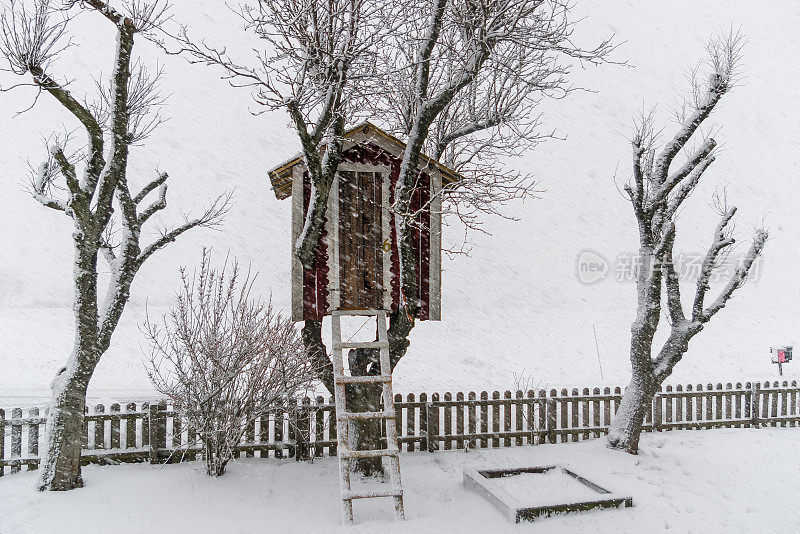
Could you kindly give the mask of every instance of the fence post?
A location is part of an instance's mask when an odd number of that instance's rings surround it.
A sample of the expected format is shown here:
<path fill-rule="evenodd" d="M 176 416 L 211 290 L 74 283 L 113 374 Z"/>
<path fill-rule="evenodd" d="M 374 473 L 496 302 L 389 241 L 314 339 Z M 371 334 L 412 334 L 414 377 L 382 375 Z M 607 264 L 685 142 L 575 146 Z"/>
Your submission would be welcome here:
<path fill-rule="evenodd" d="M 96 419 L 94 424 L 94 428 L 93 449 L 105 449 L 104 423 L 104 419 Z M 95 415 L 103 415 L 105 412 L 105 406 L 102 404 L 96 404 L 94 411 Z"/>
<path fill-rule="evenodd" d="M 158 403 L 151 403 L 149 406 L 148 416 L 149 424 L 149 462 L 152 464 L 158 464 L 159 448 L 165 439 L 166 430 L 165 426 L 165 418 L 161 416 L 160 411 L 161 405 Z"/>
<path fill-rule="evenodd" d="M 548 440 L 551 443 L 556 443 L 556 427 L 557 423 L 556 404 L 555 400 L 549 397 L 546 401 L 546 410 L 547 414 L 546 425 Z"/>
<path fill-rule="evenodd" d="M 5 432 L 5 411 L 2 409 L 0 409 L 0 460 L 4 459 L 4 440 Z M 4 466 L 0 464 L 0 477 L 4 476 Z"/>
<path fill-rule="evenodd" d="M 38 457 L 39 433 L 39 422 L 32 422 L 29 427 L 28 440 L 28 451 L 30 457 Z M 29 415 L 33 420 L 38 420 L 40 413 L 38 408 L 34 407 L 29 409 Z M 28 470 L 34 470 L 38 468 L 38 462 L 32 460 L 28 465 Z M 0 430 L 0 438 L 4 435 Z"/>
<path fill-rule="evenodd" d="M 21 456 L 22 444 L 22 425 L 19 421 L 22 417 L 22 412 L 21 408 L 14 408 L 12 411 L 12 420 L 19 420 L 15 423 L 12 421 L 11 429 L 12 427 L 11 440 L 11 459 L 15 459 L 19 460 Z M 11 467 L 11 474 L 21 471 L 21 465 L 18 463 Z"/>
<path fill-rule="evenodd" d="M 752 383 L 752 388 L 750 392 L 750 406 L 751 426 L 755 428 L 759 428 L 759 410 L 760 388 L 760 383 L 756 381 Z"/>
<path fill-rule="evenodd" d="M 299 405 L 295 404 L 294 421 L 294 425 L 296 429 L 295 438 L 297 442 L 295 457 L 296 461 L 309 460 L 310 426 L 310 416 L 311 410 L 309 397 L 304 397 Z"/>
<path fill-rule="evenodd" d="M 431 401 L 426 404 L 426 413 L 427 447 L 428 452 L 435 452 L 438 447 L 437 435 L 438 425 L 438 408 Z"/>

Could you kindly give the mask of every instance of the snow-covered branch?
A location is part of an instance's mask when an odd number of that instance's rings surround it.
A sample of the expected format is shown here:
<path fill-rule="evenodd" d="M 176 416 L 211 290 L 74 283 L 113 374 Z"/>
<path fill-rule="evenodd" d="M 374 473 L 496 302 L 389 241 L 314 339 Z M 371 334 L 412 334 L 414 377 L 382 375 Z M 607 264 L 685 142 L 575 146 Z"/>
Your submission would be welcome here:
<path fill-rule="evenodd" d="M 232 192 L 218 196 L 205 211 L 200 216 L 190 219 L 188 217 L 185 223 L 174 228 L 163 230 L 159 238 L 149 245 L 144 247 L 136 260 L 136 264 L 140 266 L 145 261 L 153 254 L 160 249 L 175 241 L 180 235 L 193 228 L 199 227 L 210 228 L 214 228 L 219 226 L 232 205 Z"/>
<path fill-rule="evenodd" d="M 703 311 L 700 318 L 701 322 L 707 322 L 715 314 L 724 307 L 735 291 L 744 284 L 754 263 L 761 254 L 768 238 L 768 232 L 764 229 L 760 228 L 756 232 L 752 243 L 741 264 L 737 269 L 734 275 L 711 305 Z"/>

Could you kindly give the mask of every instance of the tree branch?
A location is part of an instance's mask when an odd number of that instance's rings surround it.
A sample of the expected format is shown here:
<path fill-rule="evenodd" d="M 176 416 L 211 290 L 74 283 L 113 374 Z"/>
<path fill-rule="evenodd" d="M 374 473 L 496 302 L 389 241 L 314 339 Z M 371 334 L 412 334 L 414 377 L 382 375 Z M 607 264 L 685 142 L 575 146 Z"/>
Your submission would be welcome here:
<path fill-rule="evenodd" d="M 722 97 L 728 90 L 727 78 L 719 73 L 714 73 L 710 78 L 705 97 L 692 113 L 682 124 L 680 128 L 671 141 L 667 143 L 655 162 L 654 173 L 656 181 L 660 184 L 666 182 L 670 166 L 674 158 L 688 141 L 700 125 L 711 113 Z"/>
<path fill-rule="evenodd" d="M 199 217 L 191 220 L 187 220 L 184 224 L 171 230 L 167 230 L 163 231 L 161 237 L 149 245 L 143 248 L 135 262 L 137 268 L 143 264 L 150 256 L 160 249 L 173 242 L 182 234 L 191 229 L 197 227 L 213 228 L 221 224 L 222 220 L 231 207 L 232 193 L 227 193 L 216 198 L 203 214 Z"/>
<path fill-rule="evenodd" d="M 167 194 L 167 184 L 162 184 L 159 189 L 159 198 L 148 206 L 145 210 L 140 213 L 138 217 L 138 222 L 141 227 L 153 214 L 166 208 L 167 204 L 166 196 Z"/>
<path fill-rule="evenodd" d="M 699 149 L 675 172 L 666 179 L 657 190 L 654 195 L 653 203 L 657 203 L 666 198 L 672 190 L 698 166 L 703 166 L 703 171 L 714 159 L 712 152 L 716 146 L 716 141 L 712 138 L 708 138 L 703 143 Z"/>
<path fill-rule="evenodd" d="M 695 189 L 701 177 L 705 171 L 716 159 L 712 156 L 708 156 L 702 160 L 691 172 L 688 179 L 681 186 L 672 198 L 668 202 L 665 214 L 665 220 L 671 219 L 675 214 L 684 201 L 688 198 Z"/>
<path fill-rule="evenodd" d="M 133 198 L 133 202 L 138 205 L 150 192 L 159 186 L 163 184 L 169 178 L 168 173 L 164 172 L 165 173 L 160 173 L 158 177 L 149 183 Z"/>
<path fill-rule="evenodd" d="M 456 140 L 465 136 L 497 126 L 501 123 L 501 119 L 498 115 L 484 120 L 478 120 L 467 124 L 443 137 L 437 144 L 434 154 L 434 159 L 439 162 L 448 145 Z"/>
<path fill-rule="evenodd" d="M 667 230 L 665 250 L 661 262 L 661 266 L 664 271 L 664 278 L 667 296 L 667 303 L 673 325 L 677 325 L 685 321 L 685 317 L 682 306 L 679 279 L 678 273 L 676 272 L 673 257 L 673 247 L 676 233 L 674 223 L 671 222 Z"/>
<path fill-rule="evenodd" d="M 727 247 L 731 246 L 735 241 L 726 230 L 736 211 L 736 207 L 732 207 L 724 213 L 714 232 L 714 240 L 707 252 L 701 266 L 701 271 L 697 283 L 692 315 L 692 321 L 700 321 L 705 322 L 703 319 L 704 315 L 703 308 L 705 295 L 710 286 L 710 278 L 720 252 Z"/>
<path fill-rule="evenodd" d="M 31 67 L 30 71 L 35 83 L 50 94 L 68 111 L 79 120 L 86 130 L 89 138 L 89 161 L 86 172 L 90 182 L 85 185 L 85 189 L 89 194 L 93 193 L 101 170 L 105 164 L 103 153 L 103 132 L 95 116 L 66 90 L 44 71 L 40 66 Z"/>
<path fill-rule="evenodd" d="M 768 238 L 768 232 L 763 229 L 758 229 L 753 241 L 742 263 L 738 268 L 735 274 L 712 304 L 708 308 L 704 310 L 699 318 L 700 322 L 707 322 L 715 314 L 724 307 L 735 291 L 743 285 L 755 261 L 759 257 Z"/>

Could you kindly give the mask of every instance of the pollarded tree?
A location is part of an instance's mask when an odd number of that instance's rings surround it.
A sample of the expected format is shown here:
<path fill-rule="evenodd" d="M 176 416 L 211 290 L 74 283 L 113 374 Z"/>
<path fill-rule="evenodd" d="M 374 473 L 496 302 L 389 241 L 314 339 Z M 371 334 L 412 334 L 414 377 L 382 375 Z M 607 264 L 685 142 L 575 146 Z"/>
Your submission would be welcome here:
<path fill-rule="evenodd" d="M 636 454 L 643 421 L 656 391 L 688 350 L 688 343 L 727 303 L 735 291 L 744 284 L 753 265 L 761 253 L 768 236 L 763 228 L 756 229 L 752 243 L 737 269 L 715 299 L 708 304 L 706 297 L 714 271 L 733 245 L 733 218 L 737 208 L 728 206 L 724 196 L 718 197 L 716 205 L 721 217 L 702 263 L 691 308 L 685 311 L 681 296 L 679 273 L 672 254 L 676 235 L 676 213 L 696 188 L 702 176 L 716 158 L 716 140 L 705 136 L 683 163 L 674 168 L 671 164 L 734 84 L 743 40 L 739 34 L 731 34 L 725 38 L 714 40 L 708 46 L 711 71 L 706 84 L 694 84 L 693 98 L 689 99 L 679 115 L 680 128 L 658 153 L 655 149 L 652 116 L 644 117 L 637 127 L 633 142 L 633 177 L 624 188 L 632 204 L 639 232 L 641 266 L 637 275 L 637 315 L 631 327 L 630 357 L 632 368 L 632 376 L 608 435 L 608 445 Z M 670 322 L 669 337 L 654 356 L 653 340 L 660 321 L 662 296 L 666 296 L 666 306 Z"/>
<path fill-rule="evenodd" d="M 143 141 L 158 123 L 157 77 L 132 59 L 135 36 L 148 36 L 165 19 L 167 6 L 161 1 L 129 0 L 119 10 L 103 0 L 67 1 L 56 7 L 47 0 L 35 0 L 32 6 L 16 0 L 5 0 L 0 21 L 0 53 L 16 76 L 30 76 L 31 82 L 22 82 L 50 95 L 81 124 L 89 139 L 84 152 L 70 153 L 68 136 L 51 136 L 46 159 L 32 177 L 31 193 L 43 206 L 65 213 L 73 226 L 75 343 L 65 365 L 54 377 L 38 486 L 39 490 L 67 490 L 82 486 L 80 456 L 86 391 L 95 368 L 108 347 L 128 299 L 133 279 L 147 258 L 193 227 L 213 227 L 220 223 L 229 205 L 229 196 L 218 197 L 200 216 L 171 229 L 165 228 L 148 244 L 141 243 L 144 224 L 167 206 L 167 173 L 161 173 L 134 194 L 129 186 L 127 168 L 130 146 Z M 65 40 L 72 16 L 85 11 L 104 17 L 116 30 L 114 65 L 107 88 L 99 85 L 98 101 L 92 104 L 77 99 L 53 73 L 53 65 L 67 45 Z M 110 277 L 103 301 L 98 298 L 98 255 L 102 254 L 109 265 Z M 120 212 L 118 230 L 112 229 L 114 207 Z"/>

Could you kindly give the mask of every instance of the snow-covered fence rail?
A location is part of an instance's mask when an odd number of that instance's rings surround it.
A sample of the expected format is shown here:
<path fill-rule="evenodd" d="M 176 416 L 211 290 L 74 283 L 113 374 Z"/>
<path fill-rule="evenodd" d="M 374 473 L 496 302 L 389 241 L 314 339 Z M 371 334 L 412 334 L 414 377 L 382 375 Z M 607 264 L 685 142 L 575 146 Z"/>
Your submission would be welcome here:
<path fill-rule="evenodd" d="M 398 438 L 403 451 L 501 447 L 577 441 L 599 436 L 607 432 L 622 395 L 620 388 L 596 388 L 526 391 L 446 393 L 396 395 Z M 662 431 L 724 427 L 797 426 L 800 422 L 800 390 L 796 381 L 667 386 L 656 395 L 645 419 L 645 431 Z M 165 403 L 114 404 L 107 407 L 101 404 L 85 411 L 82 461 L 89 463 L 148 462 L 155 463 L 195 458 L 201 451 L 196 432 Z M 293 457 L 299 459 L 336 454 L 335 410 L 332 401 L 318 397 L 275 407 L 248 427 L 243 441 L 236 449 L 236 457 Z M 37 408 L 26 410 L 15 408 L 8 413 L 0 412 L 0 473 L 37 468 L 39 445 L 46 421 Z"/>

